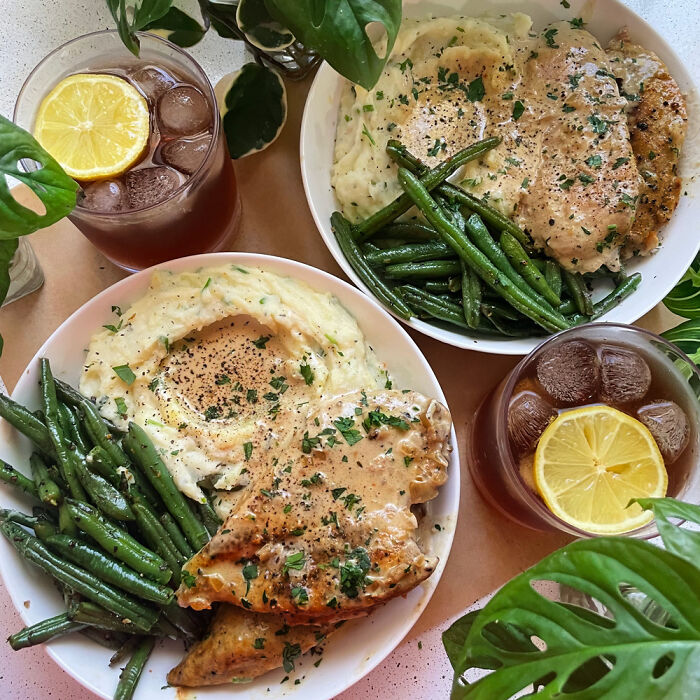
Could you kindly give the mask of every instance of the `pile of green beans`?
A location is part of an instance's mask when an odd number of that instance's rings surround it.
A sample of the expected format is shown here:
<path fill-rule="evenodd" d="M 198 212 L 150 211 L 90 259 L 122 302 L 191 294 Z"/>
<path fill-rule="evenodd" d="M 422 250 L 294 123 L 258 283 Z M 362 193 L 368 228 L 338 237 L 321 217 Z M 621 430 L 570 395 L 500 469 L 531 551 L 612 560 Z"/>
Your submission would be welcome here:
<path fill-rule="evenodd" d="M 7 640 L 16 651 L 68 634 L 81 633 L 102 643 L 118 641 L 132 655 L 120 677 L 114 698 L 131 698 L 157 637 L 198 638 L 204 631 L 204 618 L 178 607 L 174 597 L 184 563 L 208 542 L 221 523 L 210 503 L 190 503 L 180 492 L 146 432 L 132 423 L 126 434 L 102 418 L 95 404 L 71 387 L 53 377 L 48 359 L 42 359 L 40 368 L 42 407 L 35 414 L 6 396 L 0 394 L 0 415 L 32 441 L 36 450 L 29 459 L 31 478 L 0 459 L 0 480 L 34 501 L 33 515 L 0 508 L 0 531 L 23 558 L 50 576 L 65 596 L 67 611 L 18 631 Z"/>
<path fill-rule="evenodd" d="M 386 151 L 399 167 L 398 179 L 404 193 L 384 208 L 357 224 L 351 224 L 337 211 L 331 218 L 332 228 L 347 260 L 371 292 L 400 318 L 408 319 L 414 316 L 458 328 L 463 334 L 511 337 L 526 337 L 556 332 L 596 319 L 617 305 L 637 288 L 641 279 L 639 272 L 629 277 L 622 272 L 612 273 L 603 268 L 592 275 L 584 275 L 561 268 L 557 262 L 535 251 L 527 233 L 488 203 L 446 181 L 463 164 L 482 156 L 500 143 L 500 139 L 488 138 L 458 152 L 431 170 L 396 140 L 389 140 Z M 594 304 L 589 282 L 600 277 L 610 278 L 615 286 L 611 294 Z M 413 206 L 418 210 L 420 218 L 401 219 Z"/>

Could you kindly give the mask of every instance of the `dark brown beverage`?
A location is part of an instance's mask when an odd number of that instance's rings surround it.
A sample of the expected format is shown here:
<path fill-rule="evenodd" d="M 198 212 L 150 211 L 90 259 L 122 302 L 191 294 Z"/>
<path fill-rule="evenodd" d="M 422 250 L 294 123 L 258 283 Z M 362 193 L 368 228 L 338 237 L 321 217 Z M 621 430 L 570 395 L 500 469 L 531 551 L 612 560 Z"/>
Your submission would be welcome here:
<path fill-rule="evenodd" d="M 559 415 L 583 407 L 606 405 L 633 418 L 648 429 L 660 451 L 668 477 L 667 495 L 687 500 L 699 497 L 700 476 L 697 468 L 700 451 L 698 391 L 700 376 L 692 362 L 676 348 L 660 338 L 640 329 L 613 324 L 591 324 L 559 335 L 543 344 L 521 362 L 485 400 L 476 414 L 471 435 L 470 468 L 476 484 L 483 496 L 504 514 L 522 524 L 535 529 L 561 529 L 578 535 L 587 534 L 563 522 L 548 510 L 537 489 L 533 473 L 534 454 L 542 434 Z"/>

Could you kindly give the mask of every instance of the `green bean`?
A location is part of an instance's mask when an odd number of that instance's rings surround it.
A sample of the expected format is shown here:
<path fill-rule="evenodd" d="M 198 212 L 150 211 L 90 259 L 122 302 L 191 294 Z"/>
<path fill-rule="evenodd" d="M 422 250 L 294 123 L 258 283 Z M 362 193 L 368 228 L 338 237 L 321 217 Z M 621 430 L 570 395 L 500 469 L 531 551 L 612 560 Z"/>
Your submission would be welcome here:
<path fill-rule="evenodd" d="M 75 415 L 67 405 L 59 402 L 58 408 L 61 425 L 64 426 L 64 437 L 71 442 L 84 453 L 88 452 L 89 448 L 80 431 Z"/>
<path fill-rule="evenodd" d="M 158 613 L 110 586 L 86 570 L 62 560 L 52 553 L 45 544 L 13 523 L 3 522 L 0 526 L 0 530 L 20 554 L 26 559 L 69 588 L 113 613 L 129 619 L 141 630 L 148 631 L 156 621 Z"/>
<path fill-rule="evenodd" d="M 83 424 L 93 444 L 102 447 L 109 456 L 113 464 L 117 467 L 129 467 L 129 461 L 126 455 L 117 442 L 114 435 L 102 418 L 96 406 L 86 400 L 79 406 L 83 417 Z"/>
<path fill-rule="evenodd" d="M 139 643 L 135 651 L 119 676 L 119 681 L 112 700 L 131 700 L 141 675 L 155 644 L 153 637 L 144 637 Z"/>
<path fill-rule="evenodd" d="M 59 379 L 55 379 L 56 391 L 60 400 L 72 407 L 79 409 L 88 403 L 95 408 L 94 402 L 84 396 L 76 389 Z M 123 435 L 123 431 L 105 418 L 101 418 L 111 435 L 116 436 Z"/>
<path fill-rule="evenodd" d="M 491 320 L 492 317 L 513 321 L 521 321 L 523 317 L 516 312 L 510 307 L 500 304 L 492 302 L 483 302 L 481 305 L 481 311 L 485 317 Z"/>
<path fill-rule="evenodd" d="M 484 199 L 480 199 L 460 188 L 448 182 L 443 182 L 437 186 L 437 193 L 449 199 L 467 207 L 470 211 L 479 215 L 492 226 L 499 231 L 507 231 L 519 240 L 522 245 L 529 246 L 531 242 L 529 236 L 518 227 L 516 223 L 488 204 Z M 387 153 L 402 167 L 406 168 L 418 177 L 423 178 L 428 170 L 427 165 L 408 151 L 400 142 L 391 139 L 387 145 Z"/>
<path fill-rule="evenodd" d="M 77 536 L 78 532 L 79 532 L 77 527 L 70 514 L 70 513 L 65 501 L 59 506 L 59 512 L 58 525 L 60 533 L 72 536 Z"/>
<path fill-rule="evenodd" d="M 344 255 L 354 270 L 375 296 L 401 318 L 408 319 L 412 316 L 411 311 L 406 305 L 379 277 L 366 261 L 351 234 L 350 225 L 339 212 L 334 212 L 331 218 L 332 229 Z"/>
<path fill-rule="evenodd" d="M 474 329 L 478 328 L 479 324 L 481 304 L 481 284 L 479 278 L 473 270 L 460 259 L 460 263 L 462 268 L 462 281 L 461 285 L 463 313 L 467 324 L 470 328 Z"/>
<path fill-rule="evenodd" d="M 593 314 L 593 308 L 591 295 L 582 277 L 579 273 L 573 273 L 567 270 L 563 270 L 563 278 L 567 288 L 577 308 L 578 312 L 589 317 Z"/>
<path fill-rule="evenodd" d="M 130 423 L 127 435 L 124 439 L 130 446 L 138 464 L 152 486 L 161 497 L 166 508 L 180 526 L 191 545 L 197 550 L 201 549 L 209 539 L 206 529 L 197 519 L 190 510 L 186 500 L 175 484 L 169 472 L 145 431 L 139 426 L 134 423 Z"/>
<path fill-rule="evenodd" d="M 105 648 L 115 651 L 119 649 L 130 637 L 121 633 L 109 631 L 91 627 L 86 627 L 78 633 Z"/>
<path fill-rule="evenodd" d="M 44 643 L 69 633 L 83 629 L 86 625 L 79 622 L 75 622 L 70 618 L 68 613 L 61 614 L 47 619 L 29 626 L 10 636 L 7 640 L 13 650 L 18 650 Z"/>
<path fill-rule="evenodd" d="M 135 514 L 140 534 L 146 542 L 167 564 L 172 574 L 172 580 L 177 587 L 180 583 L 181 568 L 185 561 L 185 557 L 181 554 L 172 541 L 166 530 L 151 510 L 142 503 L 134 500 L 132 507 Z"/>
<path fill-rule="evenodd" d="M 554 293 L 561 299 L 562 287 L 562 282 L 561 269 L 557 263 L 553 260 L 548 259 L 545 262 L 544 272 L 547 283 Z"/>
<path fill-rule="evenodd" d="M 410 244 L 416 243 L 415 241 L 399 238 L 372 238 L 370 241 L 361 245 L 361 251 L 366 255 L 371 245 L 373 250 L 377 249 L 380 250 L 384 250 Z M 425 241 L 419 241 L 419 243 L 425 243 Z"/>
<path fill-rule="evenodd" d="M 432 294 L 437 294 L 451 292 L 455 293 L 460 291 L 462 287 L 462 283 L 461 276 L 453 276 L 445 280 L 427 280 L 422 286 L 426 291 Z"/>
<path fill-rule="evenodd" d="M 563 315 L 567 316 L 576 312 L 577 310 L 574 300 L 568 299 L 561 304 L 558 308 L 557 311 Z"/>
<path fill-rule="evenodd" d="M 201 630 L 198 624 L 192 618 L 186 609 L 180 607 L 175 600 L 162 608 L 162 613 L 166 620 L 178 630 L 184 637 L 191 638 L 196 638 L 201 636 Z"/>
<path fill-rule="evenodd" d="M 442 209 L 430 196 L 419 180 L 406 169 L 399 169 L 399 181 L 419 207 L 429 221 L 438 231 L 442 239 L 453 247 L 464 261 L 479 275 L 484 282 L 501 295 L 509 304 L 547 330 L 551 331 L 567 329 L 569 325 L 565 319 L 555 312 L 539 304 L 531 297 L 523 293 L 508 277 L 501 273 L 449 218 Z"/>
<path fill-rule="evenodd" d="M 81 484 L 89 496 L 91 502 L 105 515 L 119 521 L 133 521 L 135 517 L 133 512 L 127 501 L 120 492 L 105 479 L 89 470 L 82 456 L 76 454 L 74 461 L 76 472 Z"/>
<path fill-rule="evenodd" d="M 532 298 L 538 304 L 547 309 L 553 308 L 545 298 L 531 287 L 519 271 L 515 269 L 502 247 L 493 238 L 478 214 L 472 214 L 466 222 L 466 227 L 469 237 L 479 250 L 486 256 L 496 269 L 505 274 L 522 293 Z"/>
<path fill-rule="evenodd" d="M 67 446 L 60 428 L 58 403 L 54 381 L 49 362 L 47 358 L 41 358 L 40 362 L 41 384 L 43 407 L 46 417 L 46 424 L 61 473 L 72 496 L 79 500 L 86 500 L 86 495 L 77 477 L 72 453 Z"/>
<path fill-rule="evenodd" d="M 189 544 L 177 524 L 169 513 L 164 513 L 160 515 L 159 520 L 169 535 L 176 547 L 185 558 L 188 559 L 194 555 L 195 551 Z"/>
<path fill-rule="evenodd" d="M 39 499 L 39 495 L 37 487 L 33 480 L 27 477 L 12 466 L 0 459 L 0 480 L 11 485 L 16 487 L 25 493 Z"/>
<path fill-rule="evenodd" d="M 500 241 L 501 247 L 511 263 L 521 275 L 532 289 L 543 297 L 555 308 L 561 304 L 561 299 L 550 287 L 547 282 L 543 273 L 539 271 L 516 238 L 506 231 L 501 234 Z"/>
<path fill-rule="evenodd" d="M 501 142 L 500 137 L 492 137 L 479 142 L 467 148 L 460 151 L 423 175 L 421 181 L 426 190 L 430 191 L 439 185 L 464 164 L 479 157 L 496 146 Z M 399 198 L 357 225 L 354 229 L 356 241 L 363 241 L 410 209 L 414 202 L 403 193 Z"/>
<path fill-rule="evenodd" d="M 411 263 L 402 263 L 386 266 L 385 271 L 387 278 L 404 280 L 415 279 L 430 279 L 439 278 L 450 275 L 455 275 L 460 273 L 460 265 L 458 260 L 428 260 L 430 261 Z"/>
<path fill-rule="evenodd" d="M 84 503 L 80 503 L 71 499 L 66 499 L 65 503 L 73 521 L 80 529 L 101 545 L 104 550 L 133 569 L 158 582 L 165 584 L 170 580 L 172 573 L 162 558 L 142 545 L 127 533 L 110 523 L 95 509 Z"/>
<path fill-rule="evenodd" d="M 82 601 L 69 611 L 70 618 L 76 622 L 103 630 L 125 633 L 131 635 L 144 633 L 130 622 L 123 620 L 93 603 Z M 177 636 L 177 630 L 163 618 L 159 618 L 148 632 L 148 636 Z"/>
<path fill-rule="evenodd" d="M 163 605 L 167 604 L 173 600 L 173 590 L 150 580 L 98 549 L 77 538 L 61 534 L 57 534 L 44 539 L 45 543 L 64 558 L 94 574 L 104 581 L 140 598 Z"/>
<path fill-rule="evenodd" d="M 106 451 L 97 444 L 90 450 L 86 456 L 85 462 L 88 468 L 105 479 L 114 486 L 118 486 L 121 480 L 120 476 Z"/>
<path fill-rule="evenodd" d="M 421 241 L 438 240 L 437 232 L 432 228 L 420 222 L 414 221 L 398 221 L 389 224 L 376 233 L 386 238 L 391 238 L 402 239 L 410 241 Z"/>
<path fill-rule="evenodd" d="M 637 272 L 624 280 L 609 294 L 594 305 L 592 319 L 597 319 L 615 307 L 636 290 L 642 279 L 641 274 Z"/>
<path fill-rule="evenodd" d="M 453 250 L 442 241 L 428 241 L 430 242 L 407 244 L 392 248 L 380 249 L 374 252 L 366 253 L 365 258 L 370 265 L 385 265 L 399 263 L 416 262 L 449 258 L 454 258 L 455 254 Z"/>
<path fill-rule="evenodd" d="M 204 503 L 197 503 L 196 506 L 201 520 L 204 525 L 211 536 L 215 535 L 222 523 L 221 520 L 211 505 L 208 500 Z"/>
<path fill-rule="evenodd" d="M 46 425 L 30 411 L 4 394 L 0 394 L 0 416 L 33 442 L 39 449 L 42 453 L 50 456 L 54 454 L 54 448 Z"/>
<path fill-rule="evenodd" d="M 442 320 L 465 329 L 469 328 L 464 317 L 462 308 L 459 304 L 441 299 L 419 288 L 409 285 L 402 285 L 400 289 L 404 297 L 411 305 L 415 305 L 419 309 L 428 313 L 435 318 Z"/>
<path fill-rule="evenodd" d="M 58 506 L 62 500 L 62 495 L 59 487 L 51 478 L 46 465 L 41 457 L 38 453 L 33 453 L 30 457 L 30 466 L 34 483 L 36 487 L 39 499 L 44 503 L 53 506 Z"/>
<path fill-rule="evenodd" d="M 33 529 L 38 520 L 38 518 L 16 510 L 10 509 L 0 509 L 0 521 L 8 521 Z"/>

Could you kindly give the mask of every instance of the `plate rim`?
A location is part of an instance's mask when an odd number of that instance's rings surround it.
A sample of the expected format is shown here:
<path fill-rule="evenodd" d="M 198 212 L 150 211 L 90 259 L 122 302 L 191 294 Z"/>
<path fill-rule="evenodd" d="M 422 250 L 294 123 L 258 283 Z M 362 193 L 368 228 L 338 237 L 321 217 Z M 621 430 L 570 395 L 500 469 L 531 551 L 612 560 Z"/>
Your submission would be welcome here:
<path fill-rule="evenodd" d="M 148 279 L 156 270 L 168 270 L 175 266 L 177 272 L 183 272 L 207 265 L 230 261 L 263 267 L 267 263 L 304 271 L 312 277 L 316 276 L 345 293 L 356 297 L 360 303 L 372 305 L 408 344 L 430 381 L 438 390 L 436 398 L 449 409 L 445 394 L 429 362 L 413 338 L 379 303 L 346 281 L 322 269 L 293 259 L 262 253 L 239 251 L 221 251 L 187 256 L 157 264 L 121 279 L 87 300 L 64 320 L 41 345 L 20 374 L 10 397 L 23 392 L 33 365 L 52 345 L 55 339 L 67 326 L 93 307 L 134 285 L 133 279 Z M 372 655 L 371 659 L 355 667 L 333 691 L 333 695 L 342 693 L 370 673 L 392 653 L 415 626 L 435 593 L 444 572 L 452 550 L 459 511 L 461 488 L 461 469 L 459 447 L 454 422 L 449 433 L 452 446 L 448 478 L 451 484 L 448 496 L 450 527 L 443 541 L 443 555 L 432 575 L 426 580 L 429 584 L 407 618 L 411 623 L 397 625 L 397 631 L 385 645 Z M 43 649 L 58 666 L 84 688 L 107 700 L 112 696 L 81 676 L 79 666 L 69 664 L 51 644 L 44 644 Z M 25 625 L 32 624 L 28 619 L 28 610 L 21 603 L 22 593 L 9 586 L 0 566 L 0 578 L 17 612 Z M 291 698 L 302 692 L 303 684 L 298 691 L 285 692 L 285 696 Z M 21 557 L 10 547 L 11 556 L 21 561 Z M 327 290 L 333 294 L 343 304 L 340 294 Z M 301 279 L 313 288 L 313 280 Z"/>
<path fill-rule="evenodd" d="M 302 180 L 307 203 L 319 235 L 327 249 L 344 272 L 360 290 L 379 303 L 386 312 L 405 325 L 437 341 L 462 349 L 497 355 L 521 356 L 529 353 L 550 335 L 494 341 L 486 337 L 476 337 L 465 335 L 430 324 L 416 317 L 408 320 L 403 319 L 388 307 L 380 303 L 352 267 L 337 245 L 332 245 L 333 237 L 329 222 L 322 218 L 312 197 L 307 156 L 307 140 L 312 144 L 310 124 L 312 118 L 311 104 L 320 88 L 320 83 L 335 71 L 323 60 L 315 76 L 305 101 L 300 130 L 299 151 Z M 667 58 L 671 57 L 682 69 L 681 81 L 689 86 L 684 92 L 688 94 L 693 90 L 696 94 L 700 89 L 700 78 L 696 79 L 687 69 L 684 62 L 663 35 L 658 32 L 650 23 L 621 0 L 606 0 L 605 4 L 631 15 L 647 32 L 651 33 Z M 679 281 L 685 272 L 685 268 L 676 275 L 665 275 L 664 292 L 656 301 L 643 302 L 629 319 L 610 318 L 609 322 L 633 324 L 656 307 Z M 700 251 L 700 236 L 687 248 L 692 254 L 688 259 L 688 266 Z M 523 7 L 519 10 L 502 10 L 510 12 L 520 11 L 527 12 L 532 0 L 520 0 Z M 598 4 L 594 2 L 591 10 L 587 5 L 580 9 L 583 13 L 596 11 Z M 409 0 L 408 4 L 414 6 L 420 5 L 422 0 Z M 700 115 L 693 112 L 693 122 L 700 122 Z M 336 74 L 336 88 L 344 78 Z M 682 179 L 682 185 L 687 185 L 690 177 Z M 337 102 L 333 99 L 333 104 L 337 109 Z M 461 10 L 454 9 L 454 15 Z M 483 16 L 482 12 L 473 16 Z M 684 202 L 681 198 L 678 207 Z M 700 212 L 700 202 L 697 206 Z"/>

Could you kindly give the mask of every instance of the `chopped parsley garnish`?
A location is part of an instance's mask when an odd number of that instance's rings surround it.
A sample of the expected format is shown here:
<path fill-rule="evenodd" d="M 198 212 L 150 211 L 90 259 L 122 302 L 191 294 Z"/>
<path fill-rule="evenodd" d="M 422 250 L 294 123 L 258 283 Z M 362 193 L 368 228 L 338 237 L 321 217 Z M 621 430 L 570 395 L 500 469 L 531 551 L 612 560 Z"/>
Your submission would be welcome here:
<path fill-rule="evenodd" d="M 602 160 L 601 155 L 597 154 L 593 155 L 586 159 L 586 164 L 593 168 L 600 168 L 602 164 Z"/>
<path fill-rule="evenodd" d="M 212 281 L 211 277 L 209 277 L 206 281 L 201 291 L 204 292 L 210 285 Z"/>
<path fill-rule="evenodd" d="M 331 491 L 333 499 L 336 500 L 342 496 L 342 494 L 348 489 L 345 487 L 337 487 L 339 488 L 335 488 Z"/>
<path fill-rule="evenodd" d="M 569 22 L 570 26 L 575 29 L 582 29 L 584 25 L 584 23 L 583 19 L 579 17 L 580 18 L 572 18 Z"/>
<path fill-rule="evenodd" d="M 246 461 L 250 460 L 251 454 L 252 456 L 253 446 L 252 442 L 244 442 L 243 446 L 245 459 Z"/>
<path fill-rule="evenodd" d="M 286 673 L 289 673 L 293 671 L 295 667 L 295 661 L 302 653 L 301 647 L 299 643 L 291 644 L 285 640 L 285 646 L 282 653 L 283 664 L 283 668 Z"/>
<path fill-rule="evenodd" d="M 120 397 L 116 397 L 114 400 L 119 414 L 123 417 L 126 417 L 127 413 L 127 407 L 124 398 Z"/>
<path fill-rule="evenodd" d="M 544 32 L 544 36 L 547 46 L 553 48 L 559 48 L 559 45 L 555 43 L 554 38 L 559 31 L 555 28 L 550 28 Z"/>
<path fill-rule="evenodd" d="M 566 113 L 570 113 L 571 112 L 576 111 L 576 108 L 570 105 L 564 104 L 562 107 L 562 111 Z"/>
<path fill-rule="evenodd" d="M 595 178 L 587 174 L 582 173 L 578 175 L 578 177 L 579 181 L 584 184 L 584 187 L 591 183 L 595 182 Z"/>
<path fill-rule="evenodd" d="M 128 385 L 130 385 L 136 380 L 136 376 L 128 364 L 112 367 L 115 374 L 123 381 Z"/>
<path fill-rule="evenodd" d="M 248 389 L 246 393 L 246 401 L 249 403 L 257 403 L 258 399 L 258 393 L 256 389 Z"/>
<path fill-rule="evenodd" d="M 310 437 L 307 430 L 304 434 L 302 441 L 302 452 L 305 454 L 310 454 L 313 448 L 320 444 L 320 437 Z"/>
<path fill-rule="evenodd" d="M 589 236 L 591 235 L 591 231 L 586 228 L 582 226 L 581 227 L 581 228 L 585 235 Z"/>
<path fill-rule="evenodd" d="M 446 144 L 439 139 L 435 139 L 433 146 L 427 151 L 427 155 L 431 157 L 435 157 L 439 154 L 440 150 L 446 148 Z"/>
<path fill-rule="evenodd" d="M 261 638 L 256 638 L 253 645 L 255 649 L 264 649 L 264 647 L 266 640 L 265 638 L 259 637 Z"/>
<path fill-rule="evenodd" d="M 363 111 L 366 112 L 370 112 L 374 111 L 374 106 L 370 104 L 366 105 L 363 105 Z"/>
<path fill-rule="evenodd" d="M 215 381 L 215 384 L 220 386 L 230 384 L 231 382 L 230 378 L 226 375 L 224 374 L 220 374 Z"/>
<path fill-rule="evenodd" d="M 353 427 L 355 423 L 354 419 L 347 417 L 342 417 L 332 422 L 343 437 L 348 446 L 352 446 L 361 440 L 363 437 L 358 430 Z"/>
<path fill-rule="evenodd" d="M 623 165 L 627 164 L 629 162 L 629 158 L 627 157 L 620 157 L 619 159 L 618 157 L 612 167 L 613 170 L 617 169 Z"/>
<path fill-rule="evenodd" d="M 563 190 L 567 190 L 573 185 L 575 181 L 572 179 L 568 178 L 559 184 L 559 187 Z"/>
<path fill-rule="evenodd" d="M 149 390 L 153 392 L 155 392 L 158 387 L 159 383 L 159 377 L 154 377 L 156 378 L 152 379 L 148 386 Z"/>
<path fill-rule="evenodd" d="M 572 88 L 577 88 L 579 84 L 580 79 L 583 77 L 583 74 L 572 74 L 567 77 Z"/>
<path fill-rule="evenodd" d="M 407 468 L 414 460 L 414 458 L 409 456 L 404 456 L 404 464 Z"/>
<path fill-rule="evenodd" d="M 300 367 L 300 372 L 307 386 L 311 385 L 313 383 L 315 375 L 310 365 L 306 364 L 302 364 Z"/>
<path fill-rule="evenodd" d="M 285 562 L 283 566 L 283 574 L 287 572 L 292 569 L 295 570 L 299 570 L 303 569 L 305 562 L 305 555 L 303 551 L 299 551 L 287 557 Z"/>
<path fill-rule="evenodd" d="M 515 121 L 519 120 L 524 112 L 525 108 L 523 103 L 518 99 L 514 104 L 512 112 L 512 117 Z"/>
<path fill-rule="evenodd" d="M 181 581 L 189 588 L 193 588 L 196 584 L 196 577 L 188 571 L 182 569 Z"/>
<path fill-rule="evenodd" d="M 603 134 L 607 131 L 609 124 L 606 120 L 602 119 L 597 115 L 592 115 L 588 117 L 588 121 L 593 128 L 594 133 Z"/>
<path fill-rule="evenodd" d="M 214 405 L 207 407 L 204 413 L 204 416 L 207 421 L 213 420 L 219 418 L 221 415 L 220 411 L 218 407 Z"/>
<path fill-rule="evenodd" d="M 400 67 L 401 72 L 405 72 L 407 68 L 412 69 L 413 67 L 413 63 L 409 56 L 404 61 L 399 64 L 399 69 Z"/>
<path fill-rule="evenodd" d="M 102 326 L 104 328 L 108 330 L 114 334 L 118 332 L 121 328 L 123 323 L 123 319 L 120 319 L 119 323 L 116 327 L 112 324 L 106 324 Z"/>
<path fill-rule="evenodd" d="M 485 90 L 482 77 L 478 76 L 468 84 L 466 93 L 467 99 L 471 102 L 477 102 L 482 100 L 485 94 Z"/>
<path fill-rule="evenodd" d="M 267 342 L 270 340 L 270 336 L 261 336 L 255 340 L 251 341 L 257 348 L 261 349 L 265 349 L 266 347 Z"/>
<path fill-rule="evenodd" d="M 279 376 L 273 378 L 269 383 L 275 390 L 281 392 L 279 393 L 283 393 L 288 389 L 288 385 L 285 382 L 287 378 L 283 376 Z"/>
<path fill-rule="evenodd" d="M 309 479 L 302 479 L 301 484 L 304 488 L 312 485 L 319 485 L 322 481 L 322 475 L 318 472 L 314 473 Z"/>
<path fill-rule="evenodd" d="M 504 100 L 512 100 L 514 96 L 514 93 L 510 92 L 505 92 L 507 93 L 503 93 L 501 97 Z"/>
<path fill-rule="evenodd" d="M 242 569 L 242 575 L 246 583 L 246 591 L 245 595 L 247 596 L 250 589 L 250 581 L 258 577 L 259 574 L 257 565 L 253 563 L 247 563 Z"/>
<path fill-rule="evenodd" d="M 372 146 L 376 147 L 376 143 L 372 135 L 365 124 L 363 124 L 362 134 L 367 137 Z"/>
<path fill-rule="evenodd" d="M 302 586 L 294 586 L 291 590 L 292 597 L 297 605 L 303 605 L 309 601 L 307 590 Z"/>
<path fill-rule="evenodd" d="M 364 587 L 366 576 L 370 568 L 371 564 L 367 551 L 361 547 L 357 547 L 348 554 L 345 562 L 340 565 L 340 589 L 348 598 L 357 598 L 360 588 Z"/>
<path fill-rule="evenodd" d="M 369 412 L 367 417 L 363 420 L 362 425 L 366 432 L 370 431 L 372 427 L 379 427 L 382 425 L 387 425 L 398 428 L 402 430 L 409 430 L 409 425 L 405 420 L 397 416 L 391 416 L 384 413 L 379 410 L 374 410 Z"/>

